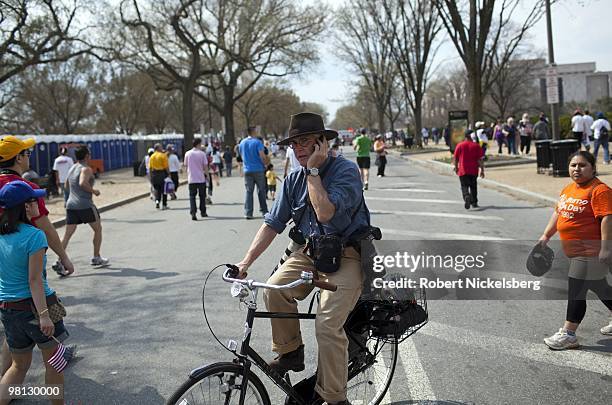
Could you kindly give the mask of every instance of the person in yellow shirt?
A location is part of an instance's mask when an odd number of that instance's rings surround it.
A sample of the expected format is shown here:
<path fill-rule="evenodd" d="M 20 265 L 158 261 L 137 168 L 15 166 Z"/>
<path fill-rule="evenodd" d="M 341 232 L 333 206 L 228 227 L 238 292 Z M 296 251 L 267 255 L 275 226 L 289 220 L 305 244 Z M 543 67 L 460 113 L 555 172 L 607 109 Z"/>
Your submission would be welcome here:
<path fill-rule="evenodd" d="M 266 175 L 268 192 L 269 190 L 271 197 L 271 198 L 274 202 L 275 198 L 277 180 L 282 181 L 275 173 L 273 168 L 273 164 L 269 164 L 267 167 Z"/>
<path fill-rule="evenodd" d="M 164 192 L 164 183 L 167 176 L 168 178 L 170 173 L 169 168 L 169 163 L 167 154 L 163 150 L 162 145 L 158 143 L 153 146 L 155 151 L 150 157 L 149 162 L 151 181 L 155 191 L 155 200 L 156 208 L 160 209 L 160 199 L 162 203 L 162 209 L 168 209 L 167 202 L 167 196 Z"/>

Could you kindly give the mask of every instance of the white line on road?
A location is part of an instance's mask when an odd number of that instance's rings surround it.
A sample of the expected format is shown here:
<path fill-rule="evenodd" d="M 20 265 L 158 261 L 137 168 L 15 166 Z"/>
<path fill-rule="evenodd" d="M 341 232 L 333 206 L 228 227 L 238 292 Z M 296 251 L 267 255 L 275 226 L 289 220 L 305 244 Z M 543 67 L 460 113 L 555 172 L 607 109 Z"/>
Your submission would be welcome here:
<path fill-rule="evenodd" d="M 463 214 L 452 213 L 432 212 L 408 211 L 399 211 L 377 210 L 370 210 L 370 214 L 389 214 L 401 216 L 424 216 L 435 217 L 452 218 L 469 219 L 473 219 L 487 221 L 504 221 L 503 217 L 494 216 Z"/>
<path fill-rule="evenodd" d="M 441 190 L 420 189 L 418 188 L 377 188 L 374 190 L 381 191 L 392 191 L 405 192 L 426 193 L 444 193 L 447 191 Z"/>
<path fill-rule="evenodd" d="M 412 202 L 427 203 L 450 204 L 459 204 L 463 205 L 464 203 L 463 201 L 455 200 L 430 199 L 406 198 L 396 198 L 374 197 L 366 196 L 366 200 L 377 201 L 382 201 L 405 202 Z"/>
<path fill-rule="evenodd" d="M 466 240 L 492 240 L 499 241 L 508 240 L 512 240 L 514 239 L 507 238 L 488 236 L 468 234 L 441 233 L 431 232 L 426 232 L 412 231 L 392 229 L 382 228 L 381 231 L 383 234 L 390 234 L 394 235 L 415 237 L 421 239 L 425 240 L 429 239 Z"/>
<path fill-rule="evenodd" d="M 436 398 L 427 375 L 419 358 L 418 352 L 412 339 L 407 339 L 399 345 L 398 350 L 399 348 L 400 359 L 404 369 L 406 386 L 410 389 L 410 399 L 413 401 L 421 401 L 425 400 L 430 401 L 436 401 Z"/>
<path fill-rule="evenodd" d="M 470 347 L 471 349 L 478 348 L 513 357 L 518 357 L 562 367 L 570 367 L 604 375 L 612 376 L 612 363 L 608 354 L 599 354 L 591 352 L 578 350 L 558 351 L 554 352 L 547 348 L 544 343 L 534 343 L 518 339 L 497 336 L 478 332 L 470 329 L 456 327 L 435 322 L 430 322 L 418 332 L 433 337 L 455 344 L 459 344 Z M 484 358 L 488 354 L 483 353 Z"/>

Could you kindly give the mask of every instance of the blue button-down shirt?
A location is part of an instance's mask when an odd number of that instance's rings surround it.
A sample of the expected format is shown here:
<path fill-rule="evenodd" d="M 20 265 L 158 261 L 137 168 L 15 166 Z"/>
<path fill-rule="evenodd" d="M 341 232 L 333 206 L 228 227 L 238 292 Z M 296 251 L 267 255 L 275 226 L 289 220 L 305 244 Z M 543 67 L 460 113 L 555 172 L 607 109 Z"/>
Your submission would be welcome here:
<path fill-rule="evenodd" d="M 362 198 L 362 185 L 359 170 L 355 163 L 341 156 L 334 158 L 328 157 L 320 169 L 323 186 L 327 192 L 329 200 L 335 207 L 335 214 L 328 223 L 322 225 L 325 234 L 333 234 L 341 236 L 345 240 L 355 231 L 368 226 L 370 218 L 369 212 Z M 298 226 L 303 235 L 309 237 L 321 233 L 316 222 L 313 209 L 308 206 L 307 199 L 308 194 L 306 169 L 292 171 L 285 180 L 275 203 L 269 213 L 265 215 L 264 222 L 279 234 L 283 232 L 288 222 L 292 219 Z"/>

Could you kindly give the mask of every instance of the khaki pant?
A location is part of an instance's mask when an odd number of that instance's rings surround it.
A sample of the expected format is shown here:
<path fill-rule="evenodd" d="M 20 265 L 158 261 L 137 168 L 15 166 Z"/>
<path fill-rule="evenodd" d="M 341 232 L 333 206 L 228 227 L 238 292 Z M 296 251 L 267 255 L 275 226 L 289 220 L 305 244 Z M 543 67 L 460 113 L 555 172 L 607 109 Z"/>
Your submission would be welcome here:
<path fill-rule="evenodd" d="M 320 278 L 336 285 L 338 289 L 334 292 L 322 290 L 315 325 L 317 342 L 319 347 L 317 382 L 315 389 L 324 400 L 330 402 L 338 402 L 346 399 L 346 391 L 348 375 L 348 340 L 343 328 L 345 322 L 360 296 L 362 285 L 362 274 L 359 255 L 352 247 L 344 250 L 340 270 L 331 274 L 319 273 Z M 303 344 L 298 319 L 272 319 L 272 350 L 281 355 L 295 350 Z M 298 313 L 297 300 L 304 300 L 313 289 L 313 285 L 303 285 L 292 290 L 264 290 L 264 300 L 268 311 L 277 312 Z M 286 284 L 299 278 L 303 270 L 313 271 L 313 261 L 300 251 L 293 253 L 289 258 L 267 281 L 271 284 Z"/>

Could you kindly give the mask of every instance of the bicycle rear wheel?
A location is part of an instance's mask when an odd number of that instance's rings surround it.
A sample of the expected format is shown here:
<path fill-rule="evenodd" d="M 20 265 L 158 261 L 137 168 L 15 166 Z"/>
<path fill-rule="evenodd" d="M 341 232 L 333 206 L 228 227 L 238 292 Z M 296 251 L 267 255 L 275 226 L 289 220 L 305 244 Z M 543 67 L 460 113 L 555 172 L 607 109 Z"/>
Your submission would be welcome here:
<path fill-rule="evenodd" d="M 246 394 L 244 403 L 240 403 L 240 391 L 244 376 L 242 366 L 232 363 L 216 363 L 191 374 L 188 379 L 167 401 L 167 405 L 208 405 L 212 404 L 235 405 L 270 405 L 270 400 L 267 391 L 259 378 L 253 373 L 249 374 Z"/>
<path fill-rule="evenodd" d="M 366 342 L 366 348 L 361 349 L 359 353 L 352 358 L 349 365 L 349 380 L 347 386 L 347 398 L 352 404 L 359 405 L 378 405 L 383 401 L 393 378 L 398 356 L 398 342 L 386 342 L 380 339 L 374 338 L 369 338 Z"/>

